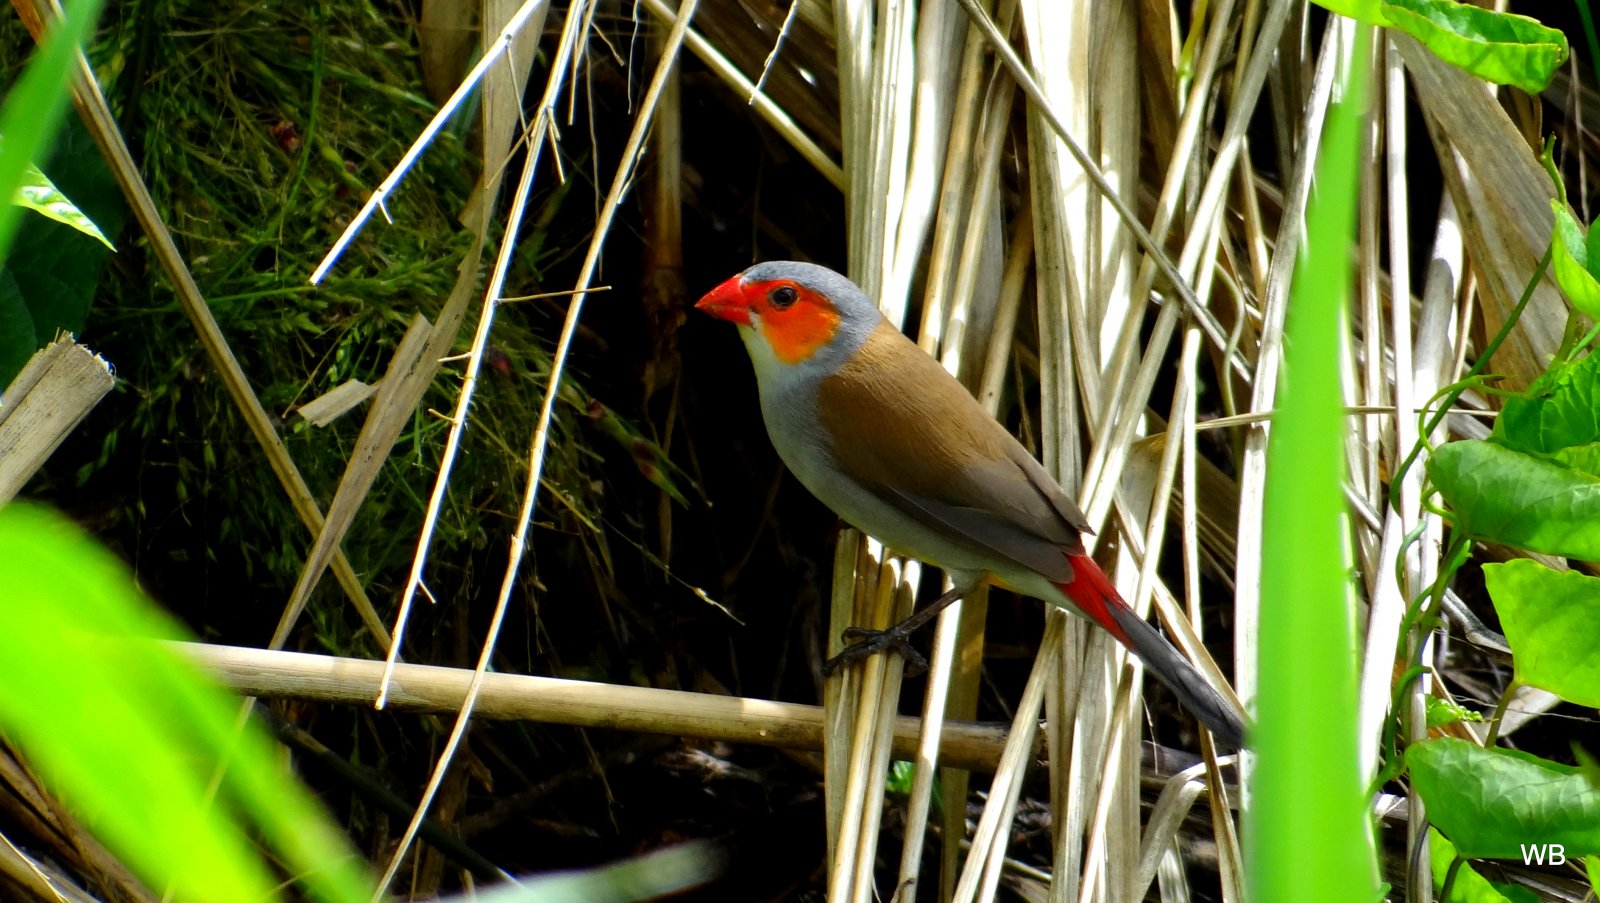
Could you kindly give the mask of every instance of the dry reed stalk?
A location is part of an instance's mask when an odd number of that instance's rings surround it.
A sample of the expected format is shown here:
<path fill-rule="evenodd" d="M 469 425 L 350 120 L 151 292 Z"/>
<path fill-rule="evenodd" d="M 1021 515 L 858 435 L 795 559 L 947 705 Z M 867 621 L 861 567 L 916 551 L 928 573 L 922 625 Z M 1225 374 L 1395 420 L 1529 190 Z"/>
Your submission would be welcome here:
<path fill-rule="evenodd" d="M 5 403 L 0 408 L 0 508 L 7 504 L 116 383 L 109 364 L 88 348 L 63 335 L 33 354 L 9 385 L 5 387 Z"/>
<path fill-rule="evenodd" d="M 514 248 L 525 214 L 534 176 L 548 134 L 553 127 L 556 103 L 565 84 L 566 63 L 575 55 L 582 32 L 583 0 L 570 7 L 535 122 L 528 137 L 523 171 L 513 197 L 506 228 L 482 304 L 461 387 L 418 538 L 417 549 L 398 608 L 393 641 L 387 645 L 386 667 L 392 668 L 398 657 L 415 595 L 422 588 L 429 545 L 442 508 L 451 470 L 459 451 L 461 435 L 466 426 L 479 371 Z M 386 682 L 380 686 L 375 705 L 381 709 L 386 701 Z M 493 205 L 484 205 L 485 216 Z"/>
<path fill-rule="evenodd" d="M 809 751 L 824 749 L 827 729 L 823 707 L 767 700 L 535 676 L 492 673 L 485 676 L 476 709 L 480 717 L 624 730 Z M 195 643 L 174 646 L 237 692 L 267 699 L 292 699 L 350 705 L 369 705 L 383 672 L 381 661 Z M 442 713 L 458 711 L 472 677 L 472 670 L 402 663 L 394 670 L 391 706 L 400 711 Z M 970 770 L 989 772 L 997 765 L 1007 726 L 995 723 L 957 722 L 948 725 L 940 740 L 940 759 Z M 892 754 L 909 758 L 919 741 L 920 723 L 908 715 L 893 720 Z"/>
<path fill-rule="evenodd" d="M 740 96 L 747 98 L 753 109 L 830 182 L 843 191 L 847 184 L 843 170 L 794 120 L 790 115 L 768 97 L 713 45 L 691 29 L 686 38 L 689 49 Z M 642 0 L 644 7 L 663 22 L 669 24 L 676 21 L 676 14 L 661 0 Z"/>
<path fill-rule="evenodd" d="M 679 18 L 669 34 L 603 204 L 553 356 L 548 384 L 530 445 L 528 474 L 517 524 L 512 539 L 496 605 L 467 694 L 417 810 L 378 885 L 380 896 L 393 880 L 463 737 L 489 664 L 521 562 L 542 472 L 551 420 L 563 370 L 582 309 L 606 237 L 639 160 L 654 113 L 699 0 L 684 0 Z M 534 157 L 531 153 L 525 177 L 513 205 L 512 221 L 486 295 L 488 302 L 469 364 L 469 374 L 476 371 L 486 344 L 491 312 L 504 281 L 529 188 Z M 466 415 L 470 392 L 465 384 L 451 438 L 458 437 Z M 582 6 L 576 3 L 568 12 L 568 26 L 581 19 Z M 542 108 L 540 122 L 552 123 L 551 107 Z M 552 80 L 558 77 L 562 66 L 553 66 Z M 439 487 L 446 478 L 446 468 L 441 467 Z M 392 668 L 393 651 L 385 667 Z M 575 54 L 569 57 L 575 67 L 578 60 Z"/>
<path fill-rule="evenodd" d="M 378 387 L 335 494 L 330 503 L 322 529 L 318 531 L 268 647 L 282 649 L 325 570 L 386 461 L 403 428 L 410 423 L 417 401 L 436 370 L 421 361 L 430 327 L 425 317 L 417 313 L 391 355 L 389 367 Z"/>

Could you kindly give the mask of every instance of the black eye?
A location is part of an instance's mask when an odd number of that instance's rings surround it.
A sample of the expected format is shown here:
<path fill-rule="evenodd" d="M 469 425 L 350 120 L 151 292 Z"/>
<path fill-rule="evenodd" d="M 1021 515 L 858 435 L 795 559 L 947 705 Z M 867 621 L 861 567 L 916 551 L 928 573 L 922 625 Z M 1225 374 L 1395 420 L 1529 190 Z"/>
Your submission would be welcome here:
<path fill-rule="evenodd" d="M 770 291 L 768 296 L 771 304 L 776 310 L 784 310 L 793 305 L 798 299 L 798 293 L 796 289 L 790 286 L 785 285 L 774 288 Z"/>

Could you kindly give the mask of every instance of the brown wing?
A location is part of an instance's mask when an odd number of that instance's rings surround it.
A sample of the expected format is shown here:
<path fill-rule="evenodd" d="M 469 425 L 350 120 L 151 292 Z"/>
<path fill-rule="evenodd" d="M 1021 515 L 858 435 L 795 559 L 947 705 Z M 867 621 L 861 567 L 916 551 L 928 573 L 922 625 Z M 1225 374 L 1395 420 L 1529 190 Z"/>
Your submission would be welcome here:
<path fill-rule="evenodd" d="M 1065 554 L 1082 554 L 1081 534 L 1089 529 L 1080 511 L 1037 462 L 940 365 L 885 321 L 849 362 L 819 384 L 819 416 L 841 470 L 917 520 L 953 538 L 978 545 L 1060 583 L 1074 576 Z"/>

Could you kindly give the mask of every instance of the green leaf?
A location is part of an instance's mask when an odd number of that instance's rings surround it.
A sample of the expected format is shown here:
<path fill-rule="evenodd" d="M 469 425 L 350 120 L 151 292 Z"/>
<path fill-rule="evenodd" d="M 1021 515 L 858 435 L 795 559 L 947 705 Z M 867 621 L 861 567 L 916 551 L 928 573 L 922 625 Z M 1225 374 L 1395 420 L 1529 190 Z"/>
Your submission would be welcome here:
<path fill-rule="evenodd" d="M 24 171 L 23 182 L 17 189 L 13 202 L 73 228 L 100 241 L 109 249 L 115 250 L 112 244 L 90 218 L 80 210 L 35 166 L 30 163 Z"/>
<path fill-rule="evenodd" d="M 1430 696 L 1425 698 L 1426 723 L 1429 730 L 1460 722 L 1482 722 L 1483 718 L 1481 714 L 1449 701 Z"/>
<path fill-rule="evenodd" d="M 1584 230 L 1567 210 L 1566 205 L 1559 199 L 1551 199 L 1551 206 L 1555 216 L 1552 238 L 1551 272 L 1557 283 L 1575 307 L 1591 317 L 1600 317 L 1600 283 L 1589 268 L 1594 258 L 1589 254 L 1588 241 Z"/>
<path fill-rule="evenodd" d="M 1512 449 L 1542 456 L 1552 455 L 1565 449 L 1584 448 L 1600 442 L 1600 355 L 1591 354 L 1576 361 L 1558 366 L 1541 375 L 1527 391 L 1507 398 L 1491 433 L 1491 440 Z M 1575 460 L 1587 460 L 1587 455 L 1581 454 Z"/>
<path fill-rule="evenodd" d="M 1600 443 L 1590 444 L 1559 449 L 1550 455 L 1550 460 L 1571 470 L 1587 475 L 1600 477 Z"/>
<path fill-rule="evenodd" d="M 1391 24 L 1384 15 L 1382 0 L 1318 0 L 1318 4 L 1332 12 L 1348 17 L 1365 24 L 1381 27 Z"/>
<path fill-rule="evenodd" d="M 1499 891 L 1496 886 L 1483 877 L 1469 864 L 1463 863 L 1456 871 L 1448 898 L 1440 903 L 1510 903 L 1511 898 Z M 1435 890 L 1442 892 L 1451 865 L 1457 855 L 1455 847 L 1435 829 L 1429 828 L 1428 834 L 1430 865 Z"/>
<path fill-rule="evenodd" d="M 1600 796 L 1575 769 L 1514 750 L 1484 748 L 1466 741 L 1449 738 L 1417 742 L 1406 749 L 1405 758 L 1413 786 L 1426 803 L 1430 822 L 1449 838 L 1461 855 L 1471 858 L 1523 859 L 1525 848 L 1537 844 L 1562 844 L 1569 859 L 1600 851 Z"/>
<path fill-rule="evenodd" d="M 1579 773 L 1583 775 L 1593 789 L 1600 791 L 1600 763 L 1583 748 L 1574 742 L 1572 746 Z"/>
<path fill-rule="evenodd" d="M 237 726 L 238 701 L 156 639 L 178 639 L 180 630 L 146 601 L 121 563 L 60 516 L 17 502 L 0 509 L 0 617 L 8 627 L 0 633 L 0 728 L 61 797 L 69 801 L 100 838 L 153 888 L 170 888 L 179 901 L 275 900 L 277 881 L 253 847 L 256 838 L 282 858 L 285 867 L 317 900 L 365 902 L 372 888 L 350 843 L 278 761 L 277 749 L 255 723 Z M 223 760 L 230 764 L 212 795 L 212 778 Z"/>
<path fill-rule="evenodd" d="M 1555 71 L 1567 59 L 1569 48 L 1565 35 L 1532 19 L 1508 13 L 1499 13 L 1451 0 L 1383 0 L 1383 14 L 1392 26 L 1414 37 L 1439 58 L 1495 84 L 1510 84 L 1536 96 L 1548 86 Z"/>
<path fill-rule="evenodd" d="M 1586 234 L 1586 255 L 1585 259 L 1587 268 L 1591 275 L 1600 278 L 1600 234 L 1590 227 Z"/>
<path fill-rule="evenodd" d="M 1491 887 L 1510 903 L 1545 903 L 1544 899 L 1527 886 L 1513 883 L 1497 882 L 1491 882 Z"/>
<path fill-rule="evenodd" d="M 54 133 L 66 105 L 79 48 L 100 12 L 101 0 L 80 0 L 66 5 L 65 18 L 52 21 L 26 68 L 13 84 L 0 109 L 0 134 L 8 137 L 0 145 L 0 198 L 12 198 L 24 180 L 23 174 Z M 10 204 L 0 204 L 0 261 L 5 261 L 17 223 L 18 208 Z"/>
<path fill-rule="evenodd" d="M 0 301 L 13 309 L 0 317 L 7 319 L 20 312 L 11 331 L 0 324 L 0 386 L 8 382 L 33 352 L 54 339 L 60 331 L 81 335 L 87 325 L 91 303 L 109 252 L 99 241 L 56 221 L 29 215 L 20 225 L 9 257 L 0 266 L 0 290 L 15 295 Z M 65 122 L 41 167 L 56 186 L 74 199 L 85 215 L 114 236 L 121 230 L 128 211 L 116 181 L 84 125 L 75 117 Z"/>
<path fill-rule="evenodd" d="M 1553 463 L 1485 441 L 1463 440 L 1441 445 L 1427 461 L 1428 475 L 1450 506 L 1457 526 L 1476 539 L 1545 553 L 1589 560 L 1600 560 L 1600 478 L 1576 472 Z"/>
<path fill-rule="evenodd" d="M 1517 559 L 1499 564 L 1484 564 L 1484 579 L 1514 656 L 1515 669 L 1519 682 L 1544 689 L 1576 704 L 1600 708 L 1600 657 L 1593 652 L 1600 647 L 1600 579 L 1574 571 L 1558 572 L 1529 559 Z"/>
<path fill-rule="evenodd" d="M 900 797 L 908 796 L 911 792 L 915 774 L 915 763 L 904 760 L 897 760 L 891 763 L 885 786 L 885 793 Z"/>

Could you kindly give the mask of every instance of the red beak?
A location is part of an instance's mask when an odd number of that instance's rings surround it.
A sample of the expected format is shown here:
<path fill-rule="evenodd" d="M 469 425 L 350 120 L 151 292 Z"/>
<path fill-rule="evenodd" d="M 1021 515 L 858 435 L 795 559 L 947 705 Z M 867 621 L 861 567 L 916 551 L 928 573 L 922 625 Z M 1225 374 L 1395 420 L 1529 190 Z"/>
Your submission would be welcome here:
<path fill-rule="evenodd" d="M 741 325 L 747 326 L 751 324 L 748 305 L 745 299 L 740 275 L 735 275 L 708 293 L 695 304 L 696 308 L 713 316 Z"/>

